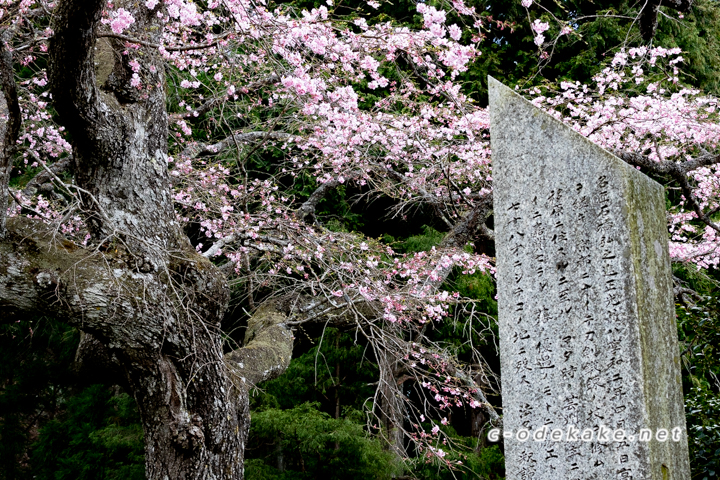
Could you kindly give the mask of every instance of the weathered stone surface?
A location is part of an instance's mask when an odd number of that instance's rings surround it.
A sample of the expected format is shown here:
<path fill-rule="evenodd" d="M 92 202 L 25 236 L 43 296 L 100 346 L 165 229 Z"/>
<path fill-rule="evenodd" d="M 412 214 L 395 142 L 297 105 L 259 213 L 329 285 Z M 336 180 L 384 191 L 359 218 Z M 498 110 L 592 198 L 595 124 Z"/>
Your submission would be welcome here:
<path fill-rule="evenodd" d="M 497 81 L 490 79 L 491 138 L 493 157 L 494 201 L 506 468 L 508 479 L 586 480 L 591 479 L 690 479 L 688 453 L 668 248 L 663 187 L 541 111 Z M 524 427 L 534 434 L 543 427 L 562 430 L 562 441 L 518 441 L 516 433 Z M 610 430 L 625 429 L 626 441 L 597 441 L 601 426 Z M 593 441 L 567 440 L 570 425 L 579 430 L 592 429 Z M 654 439 L 647 443 L 638 439 L 641 429 L 650 429 Z M 655 440 L 656 431 L 667 428 L 670 438 L 664 442 Z M 672 428 L 681 427 L 681 441 L 672 441 Z"/>

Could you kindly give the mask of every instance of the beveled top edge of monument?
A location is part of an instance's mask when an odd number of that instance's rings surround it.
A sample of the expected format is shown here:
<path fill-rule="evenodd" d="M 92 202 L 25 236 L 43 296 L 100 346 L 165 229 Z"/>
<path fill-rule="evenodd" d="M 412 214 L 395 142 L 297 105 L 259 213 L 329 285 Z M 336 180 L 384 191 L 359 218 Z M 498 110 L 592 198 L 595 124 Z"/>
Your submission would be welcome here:
<path fill-rule="evenodd" d="M 589 139 L 535 105 L 512 89 L 488 74 L 488 84 L 489 102 L 488 107 L 490 111 L 491 120 L 490 125 L 492 142 L 492 130 L 493 124 L 492 120 L 493 106 L 498 104 L 502 97 L 508 98 L 517 102 L 519 100 L 532 110 L 537 112 L 564 129 L 579 140 L 581 140 L 594 147 L 610 158 L 616 163 L 629 171 L 636 172 L 630 175 L 640 175 L 652 184 L 656 185 L 656 188 L 665 189 L 660 184 L 600 145 L 594 142 Z"/>

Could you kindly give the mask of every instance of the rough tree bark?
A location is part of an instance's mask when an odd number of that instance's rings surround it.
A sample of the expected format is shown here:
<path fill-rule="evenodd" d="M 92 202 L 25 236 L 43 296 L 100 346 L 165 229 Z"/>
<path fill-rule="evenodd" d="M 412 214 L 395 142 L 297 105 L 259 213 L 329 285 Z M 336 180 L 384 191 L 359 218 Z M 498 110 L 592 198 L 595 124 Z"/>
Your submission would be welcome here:
<path fill-rule="evenodd" d="M 289 363 L 293 336 L 283 323 L 287 315 L 280 304 L 266 305 L 250 322 L 245 347 L 224 356 L 220 326 L 230 294 L 226 280 L 216 267 L 193 249 L 175 218 L 166 161 L 168 118 L 165 108 L 164 69 L 158 57 L 146 56 L 146 84 L 154 86 L 141 94 L 129 86 L 131 71 L 122 55 L 115 56 L 113 69 L 100 89 L 97 84 L 93 57 L 104 0 L 61 0 L 55 10 L 54 35 L 49 50 L 49 79 L 55 107 L 72 136 L 75 179 L 84 204 L 84 217 L 93 237 L 87 249 L 62 240 L 49 226 L 28 219 L 9 218 L 5 236 L 0 242 L 0 308 L 6 315 L 36 313 L 53 315 L 80 329 L 84 337 L 77 356 L 81 371 L 105 369 L 106 379 L 121 375 L 117 382 L 129 386 L 139 406 L 145 435 L 146 474 L 149 479 L 243 479 L 243 455 L 249 427 L 248 386 L 281 373 Z M 147 9 L 135 9 L 134 32 L 154 42 L 157 18 Z M 2 193 L 7 190 L 8 175 L 2 175 Z M 3 75 L 3 83 L 14 82 L 11 75 Z M 9 158 L 6 142 L 2 160 Z M 0 215 L 5 223 L 5 208 Z"/>
<path fill-rule="evenodd" d="M 8 185 L 12 168 L 12 161 L 16 148 L 16 141 L 19 135 L 21 120 L 20 110 L 12 65 L 12 55 L 6 43 L 10 41 L 12 33 L 8 30 L 0 31 L 0 85 L 3 91 L 3 102 L 0 102 L 0 114 L 7 114 L 8 120 L 0 129 L 0 178 L 0 240 L 6 235 L 6 222 L 4 213 L 8 207 L 9 190 Z"/>

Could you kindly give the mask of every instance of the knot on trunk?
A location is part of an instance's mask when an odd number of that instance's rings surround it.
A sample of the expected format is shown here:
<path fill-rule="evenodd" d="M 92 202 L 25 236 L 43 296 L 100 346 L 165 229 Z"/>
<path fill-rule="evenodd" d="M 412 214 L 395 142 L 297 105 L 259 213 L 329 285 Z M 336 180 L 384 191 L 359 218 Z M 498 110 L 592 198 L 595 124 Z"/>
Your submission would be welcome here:
<path fill-rule="evenodd" d="M 60 282 L 59 276 L 57 272 L 41 271 L 35 276 L 35 280 L 38 285 L 42 288 L 50 290 L 54 290 L 58 286 Z"/>
<path fill-rule="evenodd" d="M 202 418 L 196 414 L 189 421 L 177 421 L 172 427 L 172 436 L 173 440 L 180 449 L 187 452 L 195 451 L 201 448 L 205 443 L 205 439 L 202 426 L 203 426 Z"/>
<path fill-rule="evenodd" d="M 149 273 L 157 270 L 158 268 L 156 264 L 147 256 L 143 256 L 136 259 L 136 269 L 141 273 Z"/>
<path fill-rule="evenodd" d="M 223 317 L 229 300 L 229 288 L 226 277 L 207 259 L 193 251 L 179 252 L 172 256 L 168 268 L 171 277 L 169 280 L 185 289 L 188 299 L 192 299 L 194 312 L 207 324 L 219 324 Z"/>

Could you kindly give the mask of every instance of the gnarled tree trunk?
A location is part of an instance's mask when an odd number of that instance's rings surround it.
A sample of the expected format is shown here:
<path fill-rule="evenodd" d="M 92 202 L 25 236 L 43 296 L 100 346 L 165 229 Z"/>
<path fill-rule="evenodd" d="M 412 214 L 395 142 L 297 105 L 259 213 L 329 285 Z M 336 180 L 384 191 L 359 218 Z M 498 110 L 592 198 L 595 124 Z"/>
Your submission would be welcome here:
<path fill-rule="evenodd" d="M 249 426 L 248 389 L 251 384 L 281 373 L 290 361 L 293 335 L 282 325 L 286 315 L 275 305 L 266 306 L 251 322 L 245 347 L 224 357 L 220 324 L 230 295 L 226 279 L 212 263 L 196 253 L 175 218 L 167 165 L 168 122 L 165 107 L 164 67 L 157 56 L 147 52 L 143 73 L 146 88 L 140 91 L 130 86 L 131 71 L 123 55 L 115 55 L 114 65 L 101 90 L 97 84 L 93 57 L 104 0 L 65 0 L 58 3 L 50 49 L 49 77 L 55 108 L 71 134 L 77 186 L 83 200 L 84 217 L 93 237 L 87 249 L 62 240 L 47 225 L 24 218 L 8 218 L 6 236 L 0 243 L 0 307 L 6 314 L 36 312 L 58 316 L 85 332 L 78 354 L 81 369 L 109 379 L 121 375 L 117 382 L 129 386 L 139 406 L 145 435 L 146 468 L 148 479 L 239 479 L 243 477 L 243 457 Z M 148 8 L 135 9 L 134 35 L 152 40 L 158 19 Z"/>

